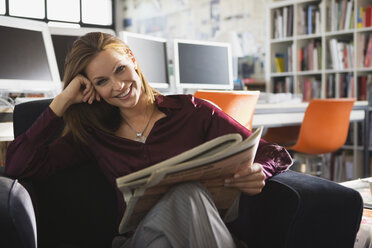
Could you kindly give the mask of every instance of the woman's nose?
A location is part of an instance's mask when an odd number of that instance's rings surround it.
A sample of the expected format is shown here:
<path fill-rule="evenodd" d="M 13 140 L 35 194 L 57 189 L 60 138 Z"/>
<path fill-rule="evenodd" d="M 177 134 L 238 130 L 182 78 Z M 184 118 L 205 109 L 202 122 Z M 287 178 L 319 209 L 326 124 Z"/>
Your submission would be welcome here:
<path fill-rule="evenodd" d="M 123 89 L 125 85 L 124 82 L 118 81 L 115 83 L 114 89 L 118 91 L 122 90 Z"/>

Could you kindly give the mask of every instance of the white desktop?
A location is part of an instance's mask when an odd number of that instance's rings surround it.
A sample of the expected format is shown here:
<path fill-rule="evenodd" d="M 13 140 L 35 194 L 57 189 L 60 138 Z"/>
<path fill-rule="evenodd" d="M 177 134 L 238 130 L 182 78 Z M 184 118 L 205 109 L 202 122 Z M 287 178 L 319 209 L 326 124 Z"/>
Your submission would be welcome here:
<path fill-rule="evenodd" d="M 42 93 L 46 96 L 54 97 L 61 89 L 61 83 L 51 38 L 47 24 L 43 22 L 4 16 L 0 16 L 0 34 L 2 46 L 0 46 L 0 90 L 2 94 L 9 93 L 24 93 L 37 94 Z"/>

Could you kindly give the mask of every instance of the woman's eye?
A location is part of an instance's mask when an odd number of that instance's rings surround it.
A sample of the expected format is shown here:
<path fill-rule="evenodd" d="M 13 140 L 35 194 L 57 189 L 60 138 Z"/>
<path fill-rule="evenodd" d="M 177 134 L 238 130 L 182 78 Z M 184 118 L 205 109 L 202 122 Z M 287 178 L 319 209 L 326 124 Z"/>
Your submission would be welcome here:
<path fill-rule="evenodd" d="M 119 66 L 116 71 L 117 73 L 122 72 L 125 68 L 125 66 L 123 65 L 121 66 Z"/>
<path fill-rule="evenodd" d="M 106 79 L 102 79 L 96 82 L 97 87 L 98 86 L 99 86 L 103 85 L 106 81 Z"/>

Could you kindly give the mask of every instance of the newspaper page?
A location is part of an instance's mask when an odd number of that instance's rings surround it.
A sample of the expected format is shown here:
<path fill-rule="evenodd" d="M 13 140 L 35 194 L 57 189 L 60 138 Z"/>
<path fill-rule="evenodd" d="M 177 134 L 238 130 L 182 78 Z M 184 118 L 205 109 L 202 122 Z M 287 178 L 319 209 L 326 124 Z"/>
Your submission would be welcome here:
<path fill-rule="evenodd" d="M 246 140 L 238 144 L 235 144 L 210 156 L 200 158 L 171 166 L 160 168 L 152 172 L 151 176 L 147 180 L 139 179 L 140 183 L 136 182 L 130 182 L 129 186 L 136 184 L 141 185 L 132 193 L 133 189 L 123 186 L 119 187 L 125 196 L 125 192 L 131 196 L 124 197 L 127 204 L 127 207 L 119 228 L 120 234 L 134 229 L 147 213 L 168 190 L 172 185 L 184 182 L 191 182 L 195 181 L 200 182 L 209 190 L 218 209 L 222 214 L 229 209 L 240 193 L 239 189 L 224 187 L 224 179 L 232 176 L 245 167 L 250 166 L 253 162 L 257 147 L 261 136 L 262 128 L 260 128 Z"/>

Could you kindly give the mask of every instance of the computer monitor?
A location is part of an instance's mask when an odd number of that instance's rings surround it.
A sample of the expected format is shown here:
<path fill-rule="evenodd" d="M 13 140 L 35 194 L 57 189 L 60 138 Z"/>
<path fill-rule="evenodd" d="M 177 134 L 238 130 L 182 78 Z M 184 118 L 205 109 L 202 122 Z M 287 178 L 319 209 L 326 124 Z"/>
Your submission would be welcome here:
<path fill-rule="evenodd" d="M 230 48 L 230 44 L 226 43 L 200 41 L 182 40 L 176 39 L 174 42 L 174 71 L 176 87 L 184 89 L 233 89 L 232 64 L 232 60 Z"/>
<path fill-rule="evenodd" d="M 166 38 L 164 39 L 152 36 L 123 31 L 118 35 L 131 49 L 145 77 L 148 81 L 151 86 L 158 89 L 165 89 L 170 88 L 170 83 L 168 69 L 167 44 Z"/>
<path fill-rule="evenodd" d="M 67 54 L 71 49 L 73 42 L 79 37 L 87 33 L 92 32 L 102 32 L 111 34 L 116 35 L 114 31 L 110 29 L 90 28 L 74 28 L 52 27 L 48 27 L 51 34 L 53 45 L 58 66 L 59 73 L 61 80 L 63 80 L 64 72 L 64 67 L 65 59 Z"/>
<path fill-rule="evenodd" d="M 47 97 L 54 97 L 61 89 L 61 85 L 56 61 L 50 34 L 46 23 L 37 21 L 4 16 L 0 16 L 0 35 L 1 39 L 0 44 L 0 91 L 11 93 L 42 93 Z"/>

